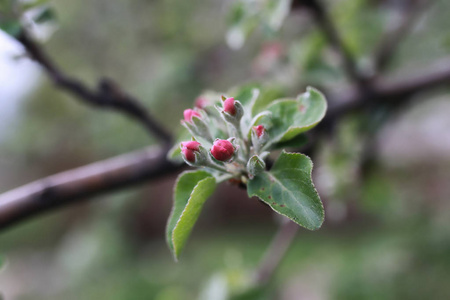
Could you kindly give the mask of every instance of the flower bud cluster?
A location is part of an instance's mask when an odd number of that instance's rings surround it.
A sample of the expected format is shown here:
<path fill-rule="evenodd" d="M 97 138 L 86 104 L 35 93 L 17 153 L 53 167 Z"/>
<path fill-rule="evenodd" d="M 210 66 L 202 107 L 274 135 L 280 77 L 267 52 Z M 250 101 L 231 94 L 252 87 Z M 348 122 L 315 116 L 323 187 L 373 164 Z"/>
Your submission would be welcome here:
<path fill-rule="evenodd" d="M 211 169 L 230 175 L 229 178 L 252 178 L 264 170 L 266 166 L 264 160 L 267 156 L 267 152 L 261 153 L 270 138 L 264 125 L 256 125 L 251 127 L 244 132 L 244 128 L 249 128 L 246 121 L 244 121 L 246 112 L 243 105 L 239 101 L 232 97 L 222 97 L 221 105 L 215 106 L 219 114 L 215 113 L 208 108 L 211 107 L 211 99 L 199 97 L 196 101 L 194 109 L 186 109 L 183 114 L 184 118 L 180 123 L 187 128 L 193 137 L 191 141 L 185 141 L 181 143 L 181 153 L 185 162 L 192 166 L 201 167 L 205 167 Z M 228 135 L 229 139 L 223 139 L 224 135 Z M 246 120 L 249 121 L 249 116 L 246 116 Z M 222 138 L 213 138 L 220 135 Z"/>

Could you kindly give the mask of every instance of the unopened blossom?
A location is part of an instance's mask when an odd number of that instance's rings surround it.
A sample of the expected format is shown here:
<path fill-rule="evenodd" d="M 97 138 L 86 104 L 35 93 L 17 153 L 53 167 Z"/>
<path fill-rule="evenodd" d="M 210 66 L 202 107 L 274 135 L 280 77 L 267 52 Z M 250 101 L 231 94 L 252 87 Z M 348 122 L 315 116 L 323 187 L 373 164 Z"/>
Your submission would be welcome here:
<path fill-rule="evenodd" d="M 257 125 L 259 126 L 255 126 L 252 128 L 255 132 L 258 138 L 262 136 L 264 134 L 265 130 L 264 126 L 262 125 Z"/>
<path fill-rule="evenodd" d="M 192 109 L 185 109 L 183 113 L 185 121 L 191 123 L 192 121 L 192 117 L 196 117 L 201 118 L 201 114 L 196 111 Z"/>
<path fill-rule="evenodd" d="M 198 97 L 195 101 L 195 102 L 194 106 L 201 109 L 206 108 L 204 107 L 208 106 L 209 102 L 207 98 L 203 97 Z"/>
<path fill-rule="evenodd" d="M 235 149 L 233 145 L 230 141 L 226 140 L 222 140 L 218 139 L 214 143 L 211 149 L 211 153 L 214 158 L 220 161 L 226 161 L 230 160 L 233 156 Z"/>
<path fill-rule="evenodd" d="M 195 162 L 195 152 L 198 152 L 199 150 L 200 143 L 196 141 L 188 141 L 186 142 L 182 142 L 181 145 L 182 149 L 181 147 L 182 154 L 183 154 L 187 161 L 191 162 Z"/>
<path fill-rule="evenodd" d="M 227 98 L 223 103 L 223 107 L 224 111 L 228 113 L 229 114 L 234 116 L 236 113 L 235 100 L 232 96 L 231 98 Z"/>

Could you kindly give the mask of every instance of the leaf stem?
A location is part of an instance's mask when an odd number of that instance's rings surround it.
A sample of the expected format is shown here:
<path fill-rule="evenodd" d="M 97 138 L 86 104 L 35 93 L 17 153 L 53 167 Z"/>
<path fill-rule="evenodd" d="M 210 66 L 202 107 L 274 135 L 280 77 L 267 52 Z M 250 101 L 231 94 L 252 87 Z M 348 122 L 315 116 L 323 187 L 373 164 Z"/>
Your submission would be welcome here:
<path fill-rule="evenodd" d="M 238 142 L 242 155 L 242 161 L 245 161 L 245 165 L 247 160 L 248 162 L 249 157 L 249 146 L 247 141 L 245 140 L 241 131 L 238 124 L 228 123 L 229 125 L 229 132 L 230 136 L 235 137 Z"/>

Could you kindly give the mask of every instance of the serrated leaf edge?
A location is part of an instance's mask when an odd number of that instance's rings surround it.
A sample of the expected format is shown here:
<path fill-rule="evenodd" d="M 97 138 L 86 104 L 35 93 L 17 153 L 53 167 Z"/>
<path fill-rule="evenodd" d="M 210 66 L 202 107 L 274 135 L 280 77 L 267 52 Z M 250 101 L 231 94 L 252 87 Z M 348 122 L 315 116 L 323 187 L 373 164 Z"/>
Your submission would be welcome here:
<path fill-rule="evenodd" d="M 172 189 L 172 194 L 174 199 L 173 202 L 172 208 L 167 221 L 166 230 L 166 237 L 169 236 L 169 228 L 168 226 L 173 215 L 175 211 L 175 196 L 177 187 L 179 183 L 179 182 L 183 176 L 189 173 L 202 172 L 209 174 L 211 173 L 201 170 L 187 170 L 179 174 L 174 185 Z M 168 245 L 172 252 L 173 250 L 173 244 L 168 242 L 170 240 L 166 240 Z M 177 224 L 175 224 L 174 229 L 176 225 Z M 170 233 L 174 231 L 172 230 Z M 172 242 L 171 238 L 170 242 Z M 192 191 L 191 194 L 189 195 L 192 195 Z"/>
<path fill-rule="evenodd" d="M 328 104 L 325 97 L 323 93 L 322 93 L 318 90 L 310 86 L 308 86 L 305 92 L 299 95 L 296 99 L 288 98 L 284 98 L 277 100 L 276 100 L 270 104 L 267 108 L 268 109 L 272 106 L 279 103 L 284 102 L 291 102 L 293 101 L 297 103 L 299 98 L 303 95 L 312 91 L 316 92 L 321 95 L 321 96 L 325 101 L 324 100 L 325 106 L 325 108 L 322 114 L 316 122 L 311 123 L 304 126 L 289 126 L 288 129 L 280 136 L 279 134 L 275 139 L 274 137 L 271 143 L 272 144 L 274 144 L 280 142 L 284 142 L 283 138 L 290 132 L 297 129 L 305 129 L 298 133 L 299 134 L 303 133 L 313 128 L 314 127 L 325 117 L 328 106 Z"/>
<path fill-rule="evenodd" d="M 174 257 L 175 261 L 178 261 L 179 254 L 177 250 L 175 245 L 174 234 L 177 228 L 179 223 L 186 211 L 186 209 L 189 205 L 191 201 L 193 195 L 197 189 L 200 183 L 211 178 L 214 179 L 214 184 L 215 182 L 215 177 L 211 174 L 208 172 L 200 170 L 196 171 L 186 171 L 181 174 L 179 178 L 183 175 L 187 173 L 202 172 L 206 173 L 210 175 L 199 181 L 197 183 L 194 187 L 184 208 L 178 220 L 170 234 L 171 238 L 172 253 Z M 178 183 L 178 179 L 177 181 L 174 188 L 174 193 Z M 169 221 L 172 216 L 173 211 L 175 206 L 172 209 L 171 216 L 170 214 Z M 181 249 L 178 250 L 181 251 Z"/>
<path fill-rule="evenodd" d="M 316 228 L 311 227 L 300 223 L 295 220 L 294 220 L 285 214 L 275 210 L 273 206 L 265 200 L 261 198 L 257 195 L 253 193 L 254 194 L 248 195 L 251 197 L 255 196 L 268 205 L 271 209 L 277 213 L 286 217 L 294 222 L 299 225 L 309 230 L 314 231 L 320 229 L 324 221 L 325 217 L 325 212 L 324 207 L 316 188 L 313 182 L 312 177 L 313 161 L 306 155 L 301 153 L 297 153 L 287 152 L 283 149 L 282 154 L 291 155 L 295 156 L 298 155 L 307 157 L 311 163 L 311 170 L 308 172 L 306 172 L 309 176 L 310 181 L 313 188 L 319 199 L 321 214 L 321 225 Z M 275 162 L 273 167 L 277 166 L 276 165 L 276 162 Z"/>

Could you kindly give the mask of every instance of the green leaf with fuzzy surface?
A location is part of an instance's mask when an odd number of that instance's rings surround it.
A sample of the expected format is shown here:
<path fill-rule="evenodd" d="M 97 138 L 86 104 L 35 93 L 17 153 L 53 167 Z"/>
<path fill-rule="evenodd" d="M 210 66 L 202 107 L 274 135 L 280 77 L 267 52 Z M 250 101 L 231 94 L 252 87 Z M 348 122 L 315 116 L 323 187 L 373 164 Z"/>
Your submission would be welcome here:
<path fill-rule="evenodd" d="M 272 112 L 271 125 L 268 131 L 272 143 L 284 142 L 292 139 L 302 133 L 311 129 L 321 121 L 325 115 L 327 104 L 324 95 L 314 88 L 308 87 L 307 91 L 299 96 L 297 99 L 289 99 L 279 100 L 271 104 L 267 109 L 268 111 Z"/>
<path fill-rule="evenodd" d="M 248 182 L 247 190 L 249 197 L 256 196 L 266 203 L 275 211 L 289 218 L 301 226 L 311 230 L 315 230 L 321 227 L 324 219 L 324 210 L 319 196 L 312 182 L 311 176 L 312 168 L 312 161 L 305 155 L 298 153 L 287 153 L 283 151 L 270 171 L 266 171 L 257 175 L 253 179 Z"/>
<path fill-rule="evenodd" d="M 210 173 L 203 171 L 191 171 L 189 172 L 184 172 L 178 177 L 174 192 L 174 205 L 168 223 L 166 232 L 167 242 L 175 258 L 177 260 L 198 218 L 204 203 L 209 196 L 214 192 L 216 185 L 215 179 Z"/>
<path fill-rule="evenodd" d="M 284 142 L 280 142 L 275 144 L 270 148 L 273 149 L 280 149 L 293 148 L 297 148 L 297 149 L 303 146 L 308 143 L 308 139 L 306 135 L 305 134 L 301 134 L 294 137 L 294 138 Z"/>
<path fill-rule="evenodd" d="M 251 106 L 252 112 L 252 116 L 255 116 L 259 113 L 265 110 L 267 106 L 278 99 L 279 99 L 285 96 L 285 94 L 282 89 L 276 87 L 272 87 L 270 88 L 266 88 L 261 91 L 261 95 L 255 100 L 252 107 Z"/>
<path fill-rule="evenodd" d="M 227 95 L 230 95 L 236 99 L 234 100 L 239 100 L 244 106 L 246 109 L 250 107 L 255 100 L 259 95 L 261 90 L 261 86 L 260 85 L 255 83 L 250 83 L 252 84 L 248 84 L 230 89 L 227 93 Z"/>

